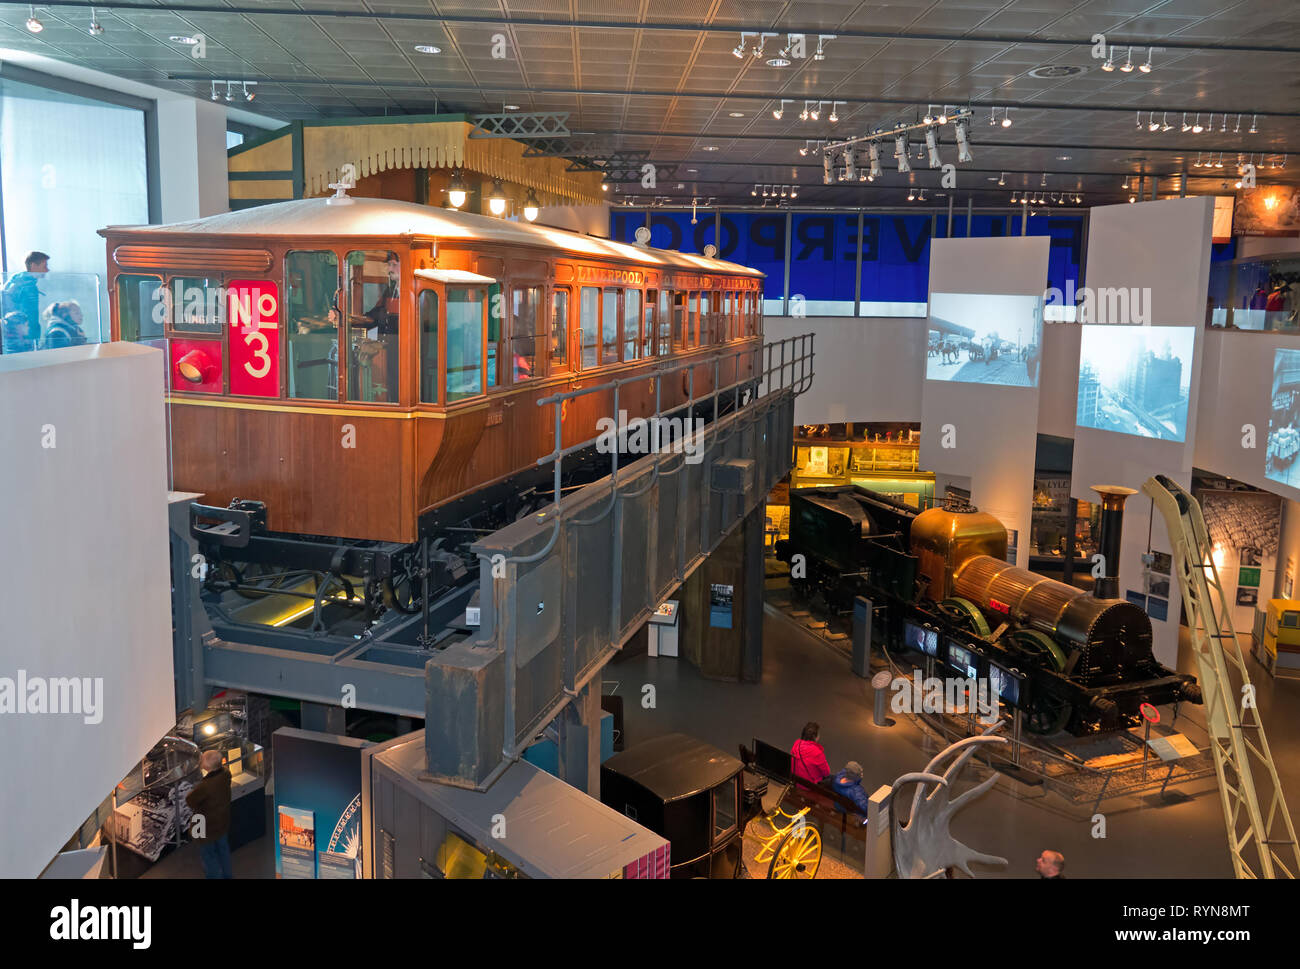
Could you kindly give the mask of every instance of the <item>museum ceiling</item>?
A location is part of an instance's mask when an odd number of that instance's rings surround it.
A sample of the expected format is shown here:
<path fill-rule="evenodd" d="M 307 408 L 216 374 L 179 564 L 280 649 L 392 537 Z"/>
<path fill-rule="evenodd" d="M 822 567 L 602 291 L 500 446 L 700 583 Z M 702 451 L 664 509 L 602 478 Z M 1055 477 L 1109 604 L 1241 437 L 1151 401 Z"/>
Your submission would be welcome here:
<path fill-rule="evenodd" d="M 942 199 L 938 173 L 916 159 L 911 177 L 896 172 L 891 149 L 882 152 L 884 175 L 875 182 L 822 186 L 822 160 L 807 143 L 854 136 L 954 106 L 971 106 L 971 162 L 957 166 L 957 198 L 982 205 L 1006 203 L 1013 189 L 1082 194 L 1085 204 L 1122 199 L 1125 176 L 1158 175 L 1160 192 L 1178 191 L 1174 175 L 1187 172 L 1190 192 L 1232 191 L 1239 156 L 1256 164 L 1259 182 L 1297 181 L 1300 159 L 1281 156 L 1300 142 L 1300 4 L 1285 0 L 923 0 L 895 3 L 708 0 L 251 0 L 106 3 L 93 8 L 104 32 L 91 35 L 89 4 L 36 4 L 41 33 L 27 31 L 29 4 L 0 0 L 0 47 L 25 50 L 201 98 L 233 92 L 238 105 L 283 120 L 427 113 L 566 112 L 568 129 L 604 152 L 643 153 L 675 174 L 651 192 L 632 185 L 627 193 L 750 203 L 753 184 L 799 184 L 799 204 L 893 205 L 902 202 L 910 183 Z M 942 161 L 957 160 L 950 127 L 939 137 Z M 252 105 L 225 82 L 256 81 Z M 804 35 L 804 57 L 785 52 L 791 33 Z M 203 57 L 182 39 L 203 36 Z M 800 119 L 810 100 L 819 118 Z"/>

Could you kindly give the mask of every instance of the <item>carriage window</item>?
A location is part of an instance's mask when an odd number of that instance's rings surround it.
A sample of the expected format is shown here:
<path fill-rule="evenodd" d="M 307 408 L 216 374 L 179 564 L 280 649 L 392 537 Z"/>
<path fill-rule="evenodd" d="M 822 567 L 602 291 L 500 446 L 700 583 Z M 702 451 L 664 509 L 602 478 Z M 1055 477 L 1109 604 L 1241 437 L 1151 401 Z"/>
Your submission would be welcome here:
<path fill-rule="evenodd" d="M 287 396 L 296 399 L 338 400 L 338 329 L 340 318 L 338 257 L 331 251 L 294 251 L 286 254 L 285 265 L 286 292 L 285 296 L 287 351 Z"/>
<path fill-rule="evenodd" d="M 550 346 L 550 368 L 552 372 L 567 369 L 567 341 L 569 317 L 569 303 L 570 293 L 568 289 L 555 289 L 552 295 L 551 331 Z"/>
<path fill-rule="evenodd" d="M 659 344 L 658 351 L 662 356 L 671 352 L 672 313 L 672 294 L 667 290 L 661 290 L 659 294 Z"/>
<path fill-rule="evenodd" d="M 482 373 L 484 318 L 484 294 L 480 289 L 448 288 L 447 293 L 446 398 L 448 403 L 482 394 Z"/>
<path fill-rule="evenodd" d="M 674 348 L 680 348 L 686 346 L 686 333 L 688 325 L 686 317 L 686 293 L 676 291 L 673 295 L 674 299 L 673 312 L 673 335 L 672 340 Z"/>
<path fill-rule="evenodd" d="M 735 314 L 735 293 L 728 291 L 723 294 L 724 305 L 722 320 L 721 340 L 725 342 L 734 338 L 735 334 L 734 318 Z"/>
<path fill-rule="evenodd" d="M 349 251 L 346 263 L 348 380 L 347 400 L 376 403 L 397 401 L 398 353 L 398 324 L 400 312 L 400 262 L 396 252 L 385 250 Z"/>
<path fill-rule="evenodd" d="M 488 312 L 486 353 L 487 359 L 486 376 L 488 390 L 498 386 L 501 381 L 501 359 L 503 355 L 503 342 L 505 307 L 505 300 L 502 285 L 494 283 L 488 287 Z"/>
<path fill-rule="evenodd" d="M 537 319 L 541 304 L 542 290 L 540 286 L 514 288 L 511 326 L 512 376 L 514 382 L 521 382 L 536 375 L 536 337 L 538 325 Z"/>
<path fill-rule="evenodd" d="M 735 831 L 737 823 L 738 787 L 738 776 L 714 788 L 712 792 L 713 800 L 713 845 L 717 844 Z"/>
<path fill-rule="evenodd" d="M 169 288 L 172 313 L 172 329 L 187 333 L 201 333 L 220 335 L 223 331 L 225 310 L 220 278 L 184 277 L 172 277 Z"/>
<path fill-rule="evenodd" d="M 121 341 L 135 342 L 163 338 L 163 324 L 167 311 L 167 296 L 160 277 L 122 274 L 117 277 L 119 330 Z"/>
<path fill-rule="evenodd" d="M 596 367 L 598 362 L 598 334 L 600 303 L 600 291 L 593 287 L 583 287 L 580 294 L 580 319 L 582 354 L 582 365 L 584 369 Z"/>
<path fill-rule="evenodd" d="M 688 346 L 698 346 L 700 342 L 700 293 L 692 291 L 689 295 L 689 314 L 686 325 L 686 338 Z M 704 300 L 707 306 L 707 295 Z"/>
<path fill-rule="evenodd" d="M 615 288 L 607 288 L 603 292 L 601 335 L 601 363 L 614 363 L 619 361 L 618 333 L 619 321 L 619 302 L 623 291 Z"/>
<path fill-rule="evenodd" d="M 419 313 L 421 365 L 420 370 L 421 392 L 420 401 L 426 403 L 438 403 L 438 329 L 439 319 L 438 292 L 431 290 L 424 290 L 419 293 Z"/>
<path fill-rule="evenodd" d="M 623 322 L 624 340 L 623 359 L 628 361 L 637 359 L 640 355 L 640 319 L 642 299 L 642 292 L 637 289 L 627 289 L 624 294 L 624 307 Z"/>
<path fill-rule="evenodd" d="M 645 301 L 642 351 L 642 355 L 646 357 L 653 356 L 655 352 L 655 331 L 656 309 L 658 298 L 656 290 L 647 290 Z"/>

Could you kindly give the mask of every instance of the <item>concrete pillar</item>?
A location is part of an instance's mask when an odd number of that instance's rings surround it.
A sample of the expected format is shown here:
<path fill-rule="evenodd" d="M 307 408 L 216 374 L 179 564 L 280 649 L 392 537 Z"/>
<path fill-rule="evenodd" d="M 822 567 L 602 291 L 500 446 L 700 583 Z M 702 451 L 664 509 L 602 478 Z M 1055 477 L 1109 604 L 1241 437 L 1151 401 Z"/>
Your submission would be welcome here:
<path fill-rule="evenodd" d="M 760 505 L 735 528 L 683 584 L 681 596 L 681 656 L 710 678 L 743 682 L 759 682 L 762 672 L 763 530 L 766 505 Z"/>
<path fill-rule="evenodd" d="M 559 777 L 572 786 L 595 798 L 599 799 L 600 735 L 601 712 L 599 689 L 600 681 L 597 677 L 586 685 L 557 718 Z"/>
<path fill-rule="evenodd" d="M 302 701 L 300 704 L 302 729 L 341 735 L 346 735 L 346 721 L 344 709 L 339 706 Z"/>
<path fill-rule="evenodd" d="M 185 97 L 181 98 L 158 98 L 157 105 L 161 220 L 163 224 L 196 219 L 228 211 L 228 194 L 226 140 L 227 115 L 224 105 Z"/>

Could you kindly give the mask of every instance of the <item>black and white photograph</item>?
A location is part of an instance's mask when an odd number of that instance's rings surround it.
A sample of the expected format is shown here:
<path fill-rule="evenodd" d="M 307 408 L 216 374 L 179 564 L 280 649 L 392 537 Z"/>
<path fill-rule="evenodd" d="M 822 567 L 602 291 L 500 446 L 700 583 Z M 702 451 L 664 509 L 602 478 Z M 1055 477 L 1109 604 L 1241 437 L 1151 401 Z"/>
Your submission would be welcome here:
<path fill-rule="evenodd" d="M 1080 426 L 1162 440 L 1185 441 L 1195 333 L 1192 327 L 1088 325 L 1082 327 L 1076 423 Z"/>
<path fill-rule="evenodd" d="M 1300 349 L 1279 349 L 1274 352 L 1274 362 L 1271 384 L 1270 411 L 1265 459 L 1265 474 L 1267 478 L 1292 487 L 1300 487 L 1300 461 L 1296 460 L 1300 452 Z"/>
<path fill-rule="evenodd" d="M 1042 352 L 1042 300 L 1038 296 L 937 293 L 931 293 L 926 378 L 936 380 L 1029 387 L 1037 386 Z"/>

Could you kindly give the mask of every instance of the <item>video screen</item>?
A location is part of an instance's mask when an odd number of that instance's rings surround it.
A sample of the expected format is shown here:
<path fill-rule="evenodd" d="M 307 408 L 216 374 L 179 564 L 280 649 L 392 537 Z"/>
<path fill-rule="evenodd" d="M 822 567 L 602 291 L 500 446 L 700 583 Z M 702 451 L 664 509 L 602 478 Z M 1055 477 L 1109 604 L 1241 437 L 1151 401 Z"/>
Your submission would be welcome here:
<path fill-rule="evenodd" d="M 1279 349 L 1274 352 L 1274 365 L 1271 389 L 1271 408 L 1265 460 L 1265 475 L 1270 479 L 1292 487 L 1300 488 L 1300 427 L 1300 350 Z"/>
<path fill-rule="evenodd" d="M 938 638 L 938 630 L 929 629 L 910 622 L 904 622 L 904 647 L 916 650 L 932 657 L 937 656 Z"/>
<path fill-rule="evenodd" d="M 1195 327 L 1164 327 L 1101 325 L 1082 326 L 1079 384 L 1076 423 L 1080 426 L 1156 439 L 1181 442 L 1185 440 L 1195 332 Z"/>
<path fill-rule="evenodd" d="M 970 650 L 950 642 L 948 646 L 947 661 L 949 665 L 960 672 L 964 672 L 969 678 L 974 679 L 978 677 L 978 673 L 975 658 Z"/>
<path fill-rule="evenodd" d="M 1020 680 L 1016 676 L 992 663 L 989 664 L 989 679 L 991 685 L 1004 702 L 1010 705 L 1018 705 Z"/>
<path fill-rule="evenodd" d="M 929 306 L 927 361 L 927 379 L 1010 386 L 1037 387 L 1042 343 L 1042 305 L 1039 296 L 932 293 Z"/>

